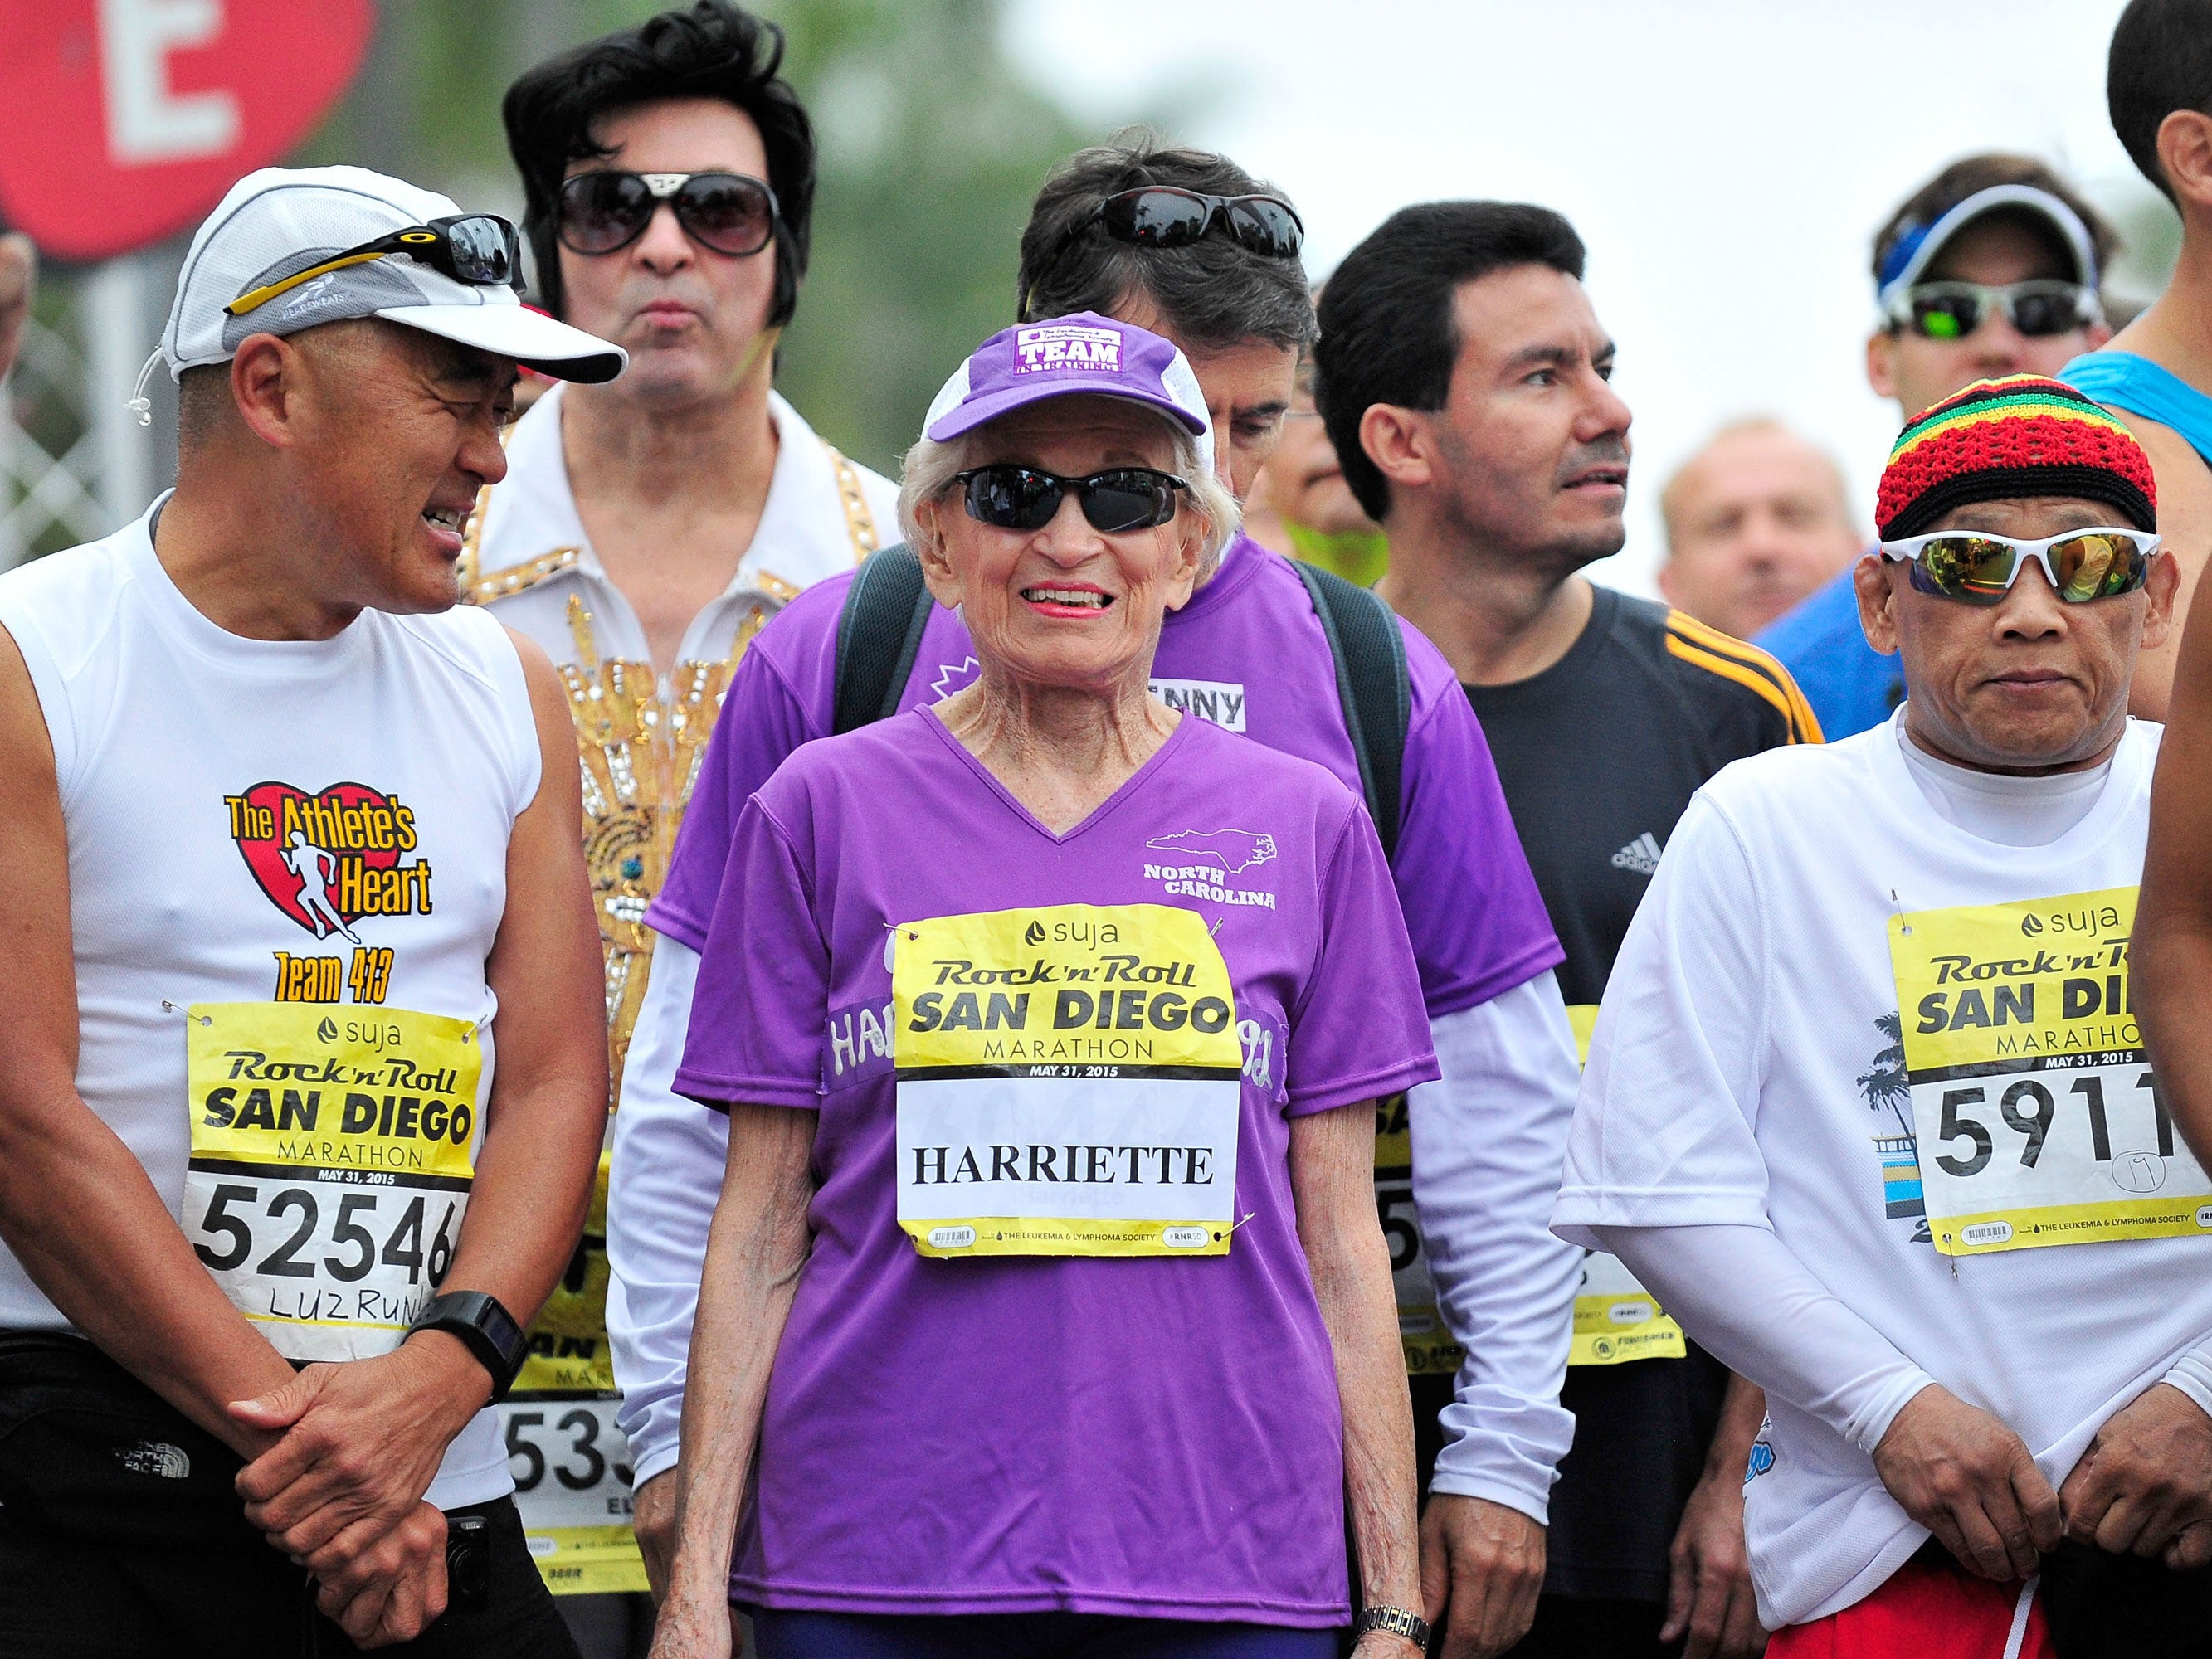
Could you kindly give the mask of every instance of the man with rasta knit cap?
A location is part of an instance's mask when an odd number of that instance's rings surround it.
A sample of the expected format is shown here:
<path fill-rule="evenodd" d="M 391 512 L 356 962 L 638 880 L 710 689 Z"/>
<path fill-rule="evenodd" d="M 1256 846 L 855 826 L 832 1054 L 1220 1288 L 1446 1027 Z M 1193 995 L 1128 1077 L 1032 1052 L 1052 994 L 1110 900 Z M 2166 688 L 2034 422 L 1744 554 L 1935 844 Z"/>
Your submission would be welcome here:
<path fill-rule="evenodd" d="M 2057 381 L 2025 375 L 1977 383 L 1924 412 L 1901 433 L 1880 488 L 1877 545 L 1855 572 L 1868 638 L 1902 659 L 1907 699 L 1889 722 L 1829 746 L 1781 748 L 1734 763 L 1702 788 L 1677 829 L 1626 939 L 1597 1020 L 1553 1224 L 1564 1237 L 1617 1254 L 1701 1345 L 1766 1392 L 1769 1414 L 1747 1471 L 1746 1539 L 1771 1659 L 2200 1653 L 2212 1582 L 2212 1179 L 2173 1131 L 2142 1048 L 2129 956 L 2160 730 L 2126 714 L 2136 654 L 2167 637 L 2177 575 L 2155 533 L 2155 485 L 2144 453 L 2119 422 Z"/>

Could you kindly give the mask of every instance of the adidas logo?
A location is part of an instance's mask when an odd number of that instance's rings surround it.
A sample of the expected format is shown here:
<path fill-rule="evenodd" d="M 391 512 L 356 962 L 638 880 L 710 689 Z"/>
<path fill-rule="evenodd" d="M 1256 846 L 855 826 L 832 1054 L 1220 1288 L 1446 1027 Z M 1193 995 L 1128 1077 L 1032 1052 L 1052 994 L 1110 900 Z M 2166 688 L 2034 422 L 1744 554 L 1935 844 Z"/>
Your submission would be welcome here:
<path fill-rule="evenodd" d="M 1648 877 L 1656 872 L 1662 851 L 1660 845 L 1650 832 L 1646 832 L 1613 854 L 1609 862 L 1615 867 Z"/>

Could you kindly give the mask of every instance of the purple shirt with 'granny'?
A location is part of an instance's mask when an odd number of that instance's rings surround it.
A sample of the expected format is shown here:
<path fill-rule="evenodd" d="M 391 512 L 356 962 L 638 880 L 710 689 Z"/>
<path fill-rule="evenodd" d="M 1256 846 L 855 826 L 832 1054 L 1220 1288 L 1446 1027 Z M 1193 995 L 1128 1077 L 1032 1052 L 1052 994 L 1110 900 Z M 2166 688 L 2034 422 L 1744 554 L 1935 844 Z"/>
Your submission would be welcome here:
<path fill-rule="evenodd" d="M 1552 968 L 1563 958 L 1514 829 L 1484 735 L 1450 668 L 1429 641 L 1402 623 L 1412 692 L 1398 843 L 1391 865 L 1430 1015 L 1435 1018 L 1483 1003 Z M 1357 794 L 1362 787 L 1327 641 L 1307 590 L 1285 560 L 1239 534 L 1215 576 L 1164 622 L 1152 686 L 1171 705 L 1328 769 Z M 850 576 L 825 580 L 801 594 L 762 632 L 736 668 L 661 890 L 647 915 L 652 927 L 698 951 L 714 913 L 738 810 L 799 745 L 829 734 L 833 720 L 836 633 Z M 900 711 L 935 702 L 971 683 L 977 671 L 971 641 L 957 614 L 939 607 L 930 616 Z"/>
<path fill-rule="evenodd" d="M 1340 1414 L 1333 1354 L 1298 1233 L 1289 1156 L 1292 1118 L 1364 1102 L 1437 1077 L 1419 982 L 1380 845 L 1356 798 L 1323 769 L 1187 717 L 1150 761 L 1079 827 L 1053 835 L 924 708 L 799 749 L 742 807 L 707 931 L 678 1090 L 696 1100 L 817 1111 L 808 1256 L 768 1385 L 756 1482 L 732 1570 L 732 1599 L 779 1607 L 881 1614 L 1072 1612 L 1325 1628 L 1346 1619 Z M 949 917 L 1007 927 L 1024 983 L 1057 947 L 1028 910 L 1074 905 L 1139 939 L 1176 914 L 1186 959 L 1218 949 L 1234 1030 L 1219 1143 L 1234 1145 L 1233 1225 L 1224 1255 L 923 1256 L 900 1226 L 896 1185 L 901 1065 L 927 997 L 891 1030 L 890 927 Z M 1083 1085 L 1058 1079 L 1115 1067 L 1045 1066 L 1047 1105 L 1072 1141 L 1103 1139 Z"/>

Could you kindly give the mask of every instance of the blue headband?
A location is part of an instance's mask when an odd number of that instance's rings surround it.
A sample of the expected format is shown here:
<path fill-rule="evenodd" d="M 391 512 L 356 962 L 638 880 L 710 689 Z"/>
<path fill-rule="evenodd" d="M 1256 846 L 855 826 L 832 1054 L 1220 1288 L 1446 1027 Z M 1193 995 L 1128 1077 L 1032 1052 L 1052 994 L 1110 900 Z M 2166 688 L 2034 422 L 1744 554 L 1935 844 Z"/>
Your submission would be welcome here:
<path fill-rule="evenodd" d="M 2077 278 L 2094 292 L 2100 284 L 2093 239 L 2078 215 L 2063 201 L 2048 191 L 2032 185 L 2013 184 L 1993 186 L 1974 193 L 1954 205 L 1929 224 L 1907 223 L 1882 258 L 1877 282 L 1877 303 L 1886 308 L 1896 292 L 1916 283 L 1950 238 L 1966 223 L 2001 207 L 2016 207 L 2030 211 L 2055 228 L 2075 256 Z"/>

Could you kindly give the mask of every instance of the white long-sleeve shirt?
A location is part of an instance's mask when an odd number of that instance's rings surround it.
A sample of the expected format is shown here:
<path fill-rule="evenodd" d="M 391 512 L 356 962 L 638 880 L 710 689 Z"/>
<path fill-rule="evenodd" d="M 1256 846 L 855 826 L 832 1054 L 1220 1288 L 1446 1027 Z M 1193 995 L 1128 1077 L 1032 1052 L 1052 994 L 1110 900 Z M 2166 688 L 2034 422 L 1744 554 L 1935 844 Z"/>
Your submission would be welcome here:
<path fill-rule="evenodd" d="M 1437 1458 L 1431 1490 L 1495 1501 L 1546 1522 L 1549 1487 L 1572 1438 L 1573 1417 L 1559 1405 L 1583 1252 L 1549 1233 L 1549 1211 L 1557 1191 L 1580 1074 L 1576 1044 L 1555 976 L 1549 971 L 1474 1007 L 1431 1021 L 1443 1079 L 1414 1090 L 1409 1101 L 1415 1200 L 1442 1316 L 1466 1355 L 1442 1419 L 1446 1439 Z"/>
<path fill-rule="evenodd" d="M 682 1056 L 700 963 L 698 952 L 665 934 L 656 939 L 652 975 L 635 1025 L 614 1126 L 608 1218 L 608 1326 L 622 1404 L 617 1420 L 629 1444 L 635 1485 L 641 1486 L 678 1462 L 682 1402 L 708 1231 L 722 1182 L 729 1137 L 729 1118 L 674 1092 L 672 1083 Z"/>
<path fill-rule="evenodd" d="M 1965 778 L 1909 750 L 1899 723 L 1820 749 L 1779 750 L 1732 765 L 1702 789 L 1677 829 L 1624 945 L 1596 1025 L 1553 1224 L 1566 1238 L 1617 1252 L 1702 1345 L 1769 1393 L 1768 1455 L 1753 1459 L 1746 1534 L 1762 1620 L 1770 1628 L 1821 1618 L 1872 1594 L 1927 1537 L 1881 1486 L 1871 1454 L 1897 1413 L 1929 1379 L 2009 1425 L 2057 1485 L 2110 1417 L 2162 1379 L 2203 1402 L 2212 1313 L 2212 1240 L 2201 1220 L 2148 1237 L 2098 1234 L 2143 1190 L 2185 1217 L 2212 1214 L 2204 1176 L 2178 1142 L 2164 1152 L 2126 994 L 2124 946 L 2142 864 L 2158 729 L 2132 722 L 2106 772 L 2032 779 Z"/>

